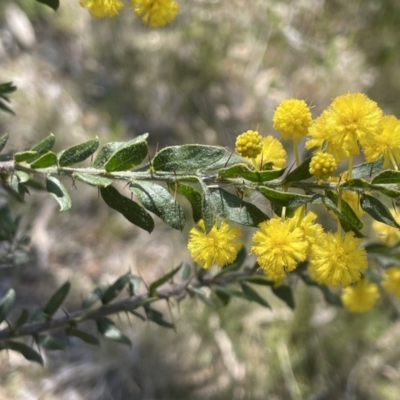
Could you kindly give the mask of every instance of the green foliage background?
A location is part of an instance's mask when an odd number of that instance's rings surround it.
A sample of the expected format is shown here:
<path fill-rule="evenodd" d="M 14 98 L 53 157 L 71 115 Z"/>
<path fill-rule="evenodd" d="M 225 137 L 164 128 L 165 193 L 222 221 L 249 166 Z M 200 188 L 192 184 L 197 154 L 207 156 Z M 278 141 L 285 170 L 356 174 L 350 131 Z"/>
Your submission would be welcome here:
<path fill-rule="evenodd" d="M 399 115 L 398 51 L 400 8 L 396 0 L 375 1 L 260 1 L 231 0 L 182 2 L 178 19 L 165 30 L 148 30 L 126 10 L 113 20 L 93 20 L 75 1 L 63 2 L 57 14 L 33 0 L 3 1 L 0 10 L 0 81 L 13 81 L 19 89 L 10 97 L 15 116 L 0 113 L 0 133 L 10 132 L 9 149 L 25 149 L 54 131 L 59 149 L 99 136 L 102 141 L 128 140 L 148 130 L 152 147 L 186 143 L 222 144 L 232 147 L 237 133 L 258 127 L 263 134 L 272 133 L 271 115 L 280 100 L 293 96 L 309 101 L 315 117 L 337 95 L 352 91 L 364 91 L 387 112 Z M 106 342 L 93 348 L 71 339 L 65 354 L 49 353 L 44 369 L 10 354 L 10 359 L 1 354 L 0 377 L 0 397 L 19 399 L 27 393 L 42 399 L 189 399 L 378 399 L 397 399 L 400 391 L 398 304 L 384 298 L 380 308 L 359 317 L 326 305 L 319 293 L 296 281 L 296 310 L 292 312 L 266 289 L 263 293 L 274 307 L 272 311 L 233 298 L 229 306 L 215 310 L 188 299 L 172 310 L 178 328 L 176 333 L 135 319 L 119 321 L 133 342 L 132 349 Z M 150 237 L 99 202 L 96 190 L 77 183 L 77 191 L 71 190 L 74 207 L 67 213 L 58 213 L 52 199 L 35 193 L 26 204 L 10 204 L 14 214 L 30 215 L 21 222 L 20 233 L 29 232 L 34 250 L 28 263 L 23 258 L 14 269 L 2 271 L 1 288 L 11 282 L 21 290 L 20 306 L 40 305 L 64 282 L 70 278 L 74 292 L 67 307 L 78 308 L 82 296 L 98 284 L 111 282 L 129 268 L 150 282 L 183 261 L 190 261 L 186 248 L 187 228 L 182 235 L 159 223 Z"/>

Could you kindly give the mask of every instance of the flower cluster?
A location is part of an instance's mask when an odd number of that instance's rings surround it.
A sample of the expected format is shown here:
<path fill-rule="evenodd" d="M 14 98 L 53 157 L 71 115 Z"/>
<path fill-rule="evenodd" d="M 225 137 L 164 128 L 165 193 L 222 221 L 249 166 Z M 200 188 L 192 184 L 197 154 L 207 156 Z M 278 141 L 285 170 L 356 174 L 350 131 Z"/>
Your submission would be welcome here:
<path fill-rule="evenodd" d="M 143 23 L 153 28 L 163 27 L 170 22 L 175 19 L 179 8 L 178 4 L 172 0 L 131 0 L 131 5 L 135 15 L 141 17 Z M 121 9 L 126 5 L 120 0 L 80 0 L 81 6 L 87 8 L 91 16 L 99 18 L 116 16 Z"/>
<path fill-rule="evenodd" d="M 257 263 L 269 280 L 281 284 L 284 278 L 302 265 L 301 274 L 305 273 L 305 265 L 309 277 L 318 284 L 342 289 L 341 299 L 343 304 L 349 311 L 358 313 L 370 310 L 380 297 L 379 287 L 400 298 L 400 267 L 394 266 L 385 268 L 381 283 L 369 280 L 367 251 L 364 246 L 358 226 L 363 227 L 360 219 L 366 211 L 376 219 L 372 225 L 378 238 L 389 246 L 393 246 L 400 241 L 400 217 L 394 209 L 390 210 L 383 205 L 379 206 L 371 202 L 369 193 L 363 204 L 361 197 L 370 186 L 368 181 L 362 182 L 359 178 L 352 190 L 353 157 L 362 151 L 366 162 L 373 162 L 382 157 L 383 168 L 392 167 L 396 170 L 377 181 L 385 183 L 385 179 L 393 179 L 397 184 L 398 164 L 400 160 L 400 122 L 395 116 L 385 115 L 375 102 L 362 93 L 350 93 L 335 98 L 326 110 L 313 121 L 309 106 L 304 101 L 295 99 L 284 100 L 276 109 L 273 118 L 274 128 L 282 134 L 282 139 L 293 139 L 297 166 L 306 179 L 312 176 L 314 189 L 307 189 L 306 194 L 315 194 L 316 203 L 324 204 L 329 212 L 338 222 L 337 231 L 325 231 L 322 225 L 316 222 L 318 215 L 308 210 L 304 204 L 288 208 L 279 206 L 274 216 L 259 224 L 252 238 L 251 252 L 255 255 Z M 215 265 L 222 266 L 233 262 L 241 245 L 238 228 L 230 227 L 228 220 L 215 225 L 207 234 L 204 229 L 202 221 L 190 232 L 189 249 L 195 261 L 205 269 Z M 271 135 L 263 138 L 258 132 L 249 130 L 238 136 L 235 151 L 249 160 L 249 165 L 255 172 L 274 169 L 284 171 L 287 156 L 281 141 Z M 314 150 L 314 155 L 302 165 L 296 145 L 302 137 L 306 137 L 305 148 Z M 387 186 L 382 193 L 398 199 L 398 185 Z M 348 170 L 337 174 L 338 162 L 348 159 Z M 373 165 L 358 170 L 357 174 L 363 177 L 373 173 Z M 276 180 L 269 189 L 268 183 L 258 182 L 260 186 L 267 185 L 266 197 L 278 187 Z M 281 183 L 282 200 L 286 198 L 288 186 L 284 177 Z M 355 223 L 356 229 L 347 223 L 344 216 Z"/>

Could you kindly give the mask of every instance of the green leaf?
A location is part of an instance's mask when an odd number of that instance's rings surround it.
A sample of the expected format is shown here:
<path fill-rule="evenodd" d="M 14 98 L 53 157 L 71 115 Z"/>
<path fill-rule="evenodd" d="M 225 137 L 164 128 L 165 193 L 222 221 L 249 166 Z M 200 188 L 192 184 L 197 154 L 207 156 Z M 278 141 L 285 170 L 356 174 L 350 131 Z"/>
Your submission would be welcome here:
<path fill-rule="evenodd" d="M 352 221 L 347 218 L 348 214 L 347 212 L 346 216 L 341 213 L 334 201 L 330 198 L 326 196 L 321 195 L 317 194 L 319 195 L 314 195 L 312 203 L 315 204 L 324 204 L 326 208 L 333 212 L 337 216 L 342 227 L 345 232 L 352 231 L 357 238 L 363 238 L 364 236 L 354 225 Z M 331 194 L 330 196 L 333 198 L 337 198 L 336 195 Z M 343 204 L 347 203 L 342 199 Z"/>
<path fill-rule="evenodd" d="M 66 346 L 65 347 L 65 343 L 58 339 L 48 334 L 44 334 L 42 335 L 37 335 L 35 338 L 37 345 L 48 350 L 64 350 Z"/>
<path fill-rule="evenodd" d="M 247 300 L 255 302 L 265 307 L 270 308 L 271 308 L 268 302 L 263 298 L 253 289 L 247 284 L 245 282 L 241 282 L 241 286 L 243 291 L 243 293 L 246 297 Z"/>
<path fill-rule="evenodd" d="M 92 307 L 97 301 L 101 300 L 104 292 L 108 289 L 109 285 L 100 285 L 102 286 L 96 288 L 91 292 L 88 294 L 82 305 L 83 309 L 88 309 Z"/>
<path fill-rule="evenodd" d="M 141 314 L 134 310 L 129 310 L 129 314 L 130 312 L 133 316 L 134 315 L 143 321 L 146 321 L 146 318 L 142 315 Z"/>
<path fill-rule="evenodd" d="M 362 194 L 361 197 L 360 202 L 362 209 L 366 212 L 373 218 L 378 221 L 391 226 L 399 229 L 400 225 L 396 221 L 387 207 L 377 199 L 374 197 L 366 194 Z"/>
<path fill-rule="evenodd" d="M 48 318 L 52 317 L 54 314 L 64 302 L 69 292 L 71 287 L 71 283 L 68 281 L 62 285 L 51 297 L 44 308 L 43 311 Z"/>
<path fill-rule="evenodd" d="M 284 207 L 298 207 L 307 203 L 311 201 L 313 197 L 308 195 L 304 195 L 295 193 L 284 192 L 273 189 L 263 186 L 258 186 L 257 190 L 261 193 L 274 204 Z"/>
<path fill-rule="evenodd" d="M 221 291 L 217 289 L 218 290 L 215 290 L 211 293 L 214 293 L 218 302 L 221 306 L 226 306 L 229 304 L 231 297 L 230 295 L 223 291 Z M 211 299 L 212 304 L 214 304 Z"/>
<path fill-rule="evenodd" d="M 209 299 L 201 289 L 191 287 L 187 287 L 189 288 L 187 289 L 189 293 L 190 294 L 194 295 L 199 299 L 205 304 L 210 307 L 215 308 L 215 304 Z"/>
<path fill-rule="evenodd" d="M 384 159 L 384 157 L 380 157 L 380 158 L 372 162 L 363 163 L 358 165 L 354 166 L 352 170 L 352 179 L 358 179 L 363 178 L 370 177 L 381 170 L 383 165 Z"/>
<path fill-rule="evenodd" d="M 65 211 L 71 208 L 71 200 L 69 194 L 65 188 L 58 179 L 52 176 L 49 176 L 46 181 L 46 189 L 51 196 L 56 199 L 60 206 L 60 211 Z"/>
<path fill-rule="evenodd" d="M 309 157 L 301 163 L 301 165 L 292 171 L 288 173 L 284 179 L 284 183 L 292 182 L 296 182 L 308 179 L 312 177 L 313 175 L 309 172 L 309 168 L 312 157 Z"/>
<path fill-rule="evenodd" d="M 8 315 L 12 308 L 15 302 L 16 297 L 16 293 L 14 289 L 10 288 L 0 301 L 0 323 L 4 321 Z"/>
<path fill-rule="evenodd" d="M 27 309 L 24 308 L 21 312 L 21 313 L 17 320 L 14 324 L 12 328 L 13 331 L 15 332 L 28 321 L 29 317 L 29 313 Z"/>
<path fill-rule="evenodd" d="M 385 184 L 383 185 L 373 184 L 369 186 L 371 190 L 377 191 L 387 196 L 395 199 L 400 198 L 400 192 L 398 189 L 398 185 L 396 184 Z"/>
<path fill-rule="evenodd" d="M 238 197 L 220 188 L 210 190 L 211 195 L 208 201 L 211 201 L 215 209 L 216 214 L 232 221 L 242 225 L 255 227 L 260 223 L 269 219 L 267 215 L 259 209 L 253 204 L 243 201 Z"/>
<path fill-rule="evenodd" d="M 149 307 L 145 307 L 145 311 L 146 313 L 147 319 L 153 322 L 162 327 L 168 328 L 175 329 L 175 325 L 165 320 L 162 313 Z"/>
<path fill-rule="evenodd" d="M 65 333 L 69 336 L 73 336 L 77 337 L 83 341 L 88 344 L 95 345 L 100 345 L 100 343 L 98 339 L 94 336 L 83 331 L 70 327 L 65 330 Z"/>
<path fill-rule="evenodd" d="M 295 304 L 293 295 L 292 291 L 290 287 L 281 285 L 277 287 L 271 286 L 271 288 L 274 294 L 279 298 L 285 302 L 289 307 L 293 309 L 295 308 Z"/>
<path fill-rule="evenodd" d="M 42 155 L 50 151 L 53 147 L 55 143 L 55 137 L 51 132 L 51 134 L 41 141 L 41 142 L 34 146 L 29 150 L 34 151 L 35 151 L 40 155 Z"/>
<path fill-rule="evenodd" d="M 173 276 L 181 269 L 182 265 L 180 265 L 174 269 L 161 278 L 155 281 L 150 285 L 149 290 L 149 296 L 151 297 L 156 293 L 156 289 L 160 286 L 172 279 Z"/>
<path fill-rule="evenodd" d="M 226 149 L 219 146 L 212 146 L 193 144 L 187 145 L 167 147 L 158 152 L 152 160 L 152 165 L 155 171 L 165 171 L 176 172 L 185 171 L 185 172 L 201 170 L 208 170 L 212 164 L 214 164 L 226 155 Z"/>
<path fill-rule="evenodd" d="M 128 291 L 130 295 L 130 296 L 134 296 L 137 292 L 139 288 L 142 281 L 142 280 L 140 277 L 132 275 L 130 275 L 130 279 L 128 285 Z"/>
<path fill-rule="evenodd" d="M 4 186 L 5 189 L 19 201 L 23 201 L 25 193 L 29 193 L 28 189 L 24 186 L 26 185 L 21 184 L 18 178 L 18 175 L 14 174 L 10 175 L 7 175 L 6 182 L 8 186 Z"/>
<path fill-rule="evenodd" d="M 349 204 L 343 199 L 341 199 L 341 207 L 340 214 L 337 214 L 338 217 L 354 227 L 358 230 L 360 230 L 363 228 L 363 224 Z M 338 196 L 334 193 L 330 191 L 326 191 L 327 197 L 334 202 L 337 207 L 338 201 Z"/>
<path fill-rule="evenodd" d="M 4 347 L 4 348 L 15 351 L 19 353 L 27 359 L 27 360 L 36 362 L 42 365 L 43 365 L 43 360 L 40 354 L 32 348 L 23 343 L 15 341 L 9 341 L 5 342 Z"/>
<path fill-rule="evenodd" d="M 46 168 L 51 166 L 57 164 L 57 158 L 56 154 L 50 151 L 41 156 L 33 162 L 31 163 L 31 167 L 34 168 Z"/>
<path fill-rule="evenodd" d="M 9 138 L 9 134 L 7 133 L 6 133 L 0 137 L 0 153 L 3 150 L 6 145 Z"/>
<path fill-rule="evenodd" d="M 101 299 L 102 303 L 103 304 L 107 304 L 114 300 L 116 298 L 129 282 L 131 278 L 131 276 L 130 271 L 117 279 L 112 285 L 110 285 L 104 293 Z"/>
<path fill-rule="evenodd" d="M 35 0 L 38 2 L 46 5 L 53 9 L 55 12 L 59 8 L 60 2 L 59 4 L 59 0 Z"/>
<path fill-rule="evenodd" d="M 146 212 L 144 208 L 138 204 L 122 195 L 112 186 L 108 186 L 108 187 L 100 189 L 101 195 L 103 199 L 108 206 L 121 213 L 127 220 L 141 228 L 151 233 L 154 228 L 154 222 L 150 215 Z"/>
<path fill-rule="evenodd" d="M 180 183 L 177 186 L 177 192 L 187 198 L 191 205 L 192 206 L 193 218 L 196 223 L 202 218 L 202 197 L 200 192 L 196 189 L 186 184 Z"/>
<path fill-rule="evenodd" d="M 105 318 L 102 318 L 97 321 L 97 325 L 99 332 L 107 338 L 114 341 L 130 346 L 131 346 L 131 342 L 129 338 L 122 333 L 114 324 L 113 321 L 108 318 L 104 317 Z"/>
<path fill-rule="evenodd" d="M 64 150 L 58 155 L 59 161 L 59 165 L 62 167 L 66 167 L 83 161 L 92 155 L 97 149 L 99 145 L 99 141 L 97 137 L 96 138 L 80 144 L 76 145 Z"/>
<path fill-rule="evenodd" d="M 217 216 L 215 206 L 212 201 L 211 197 L 211 193 L 207 186 L 203 182 L 200 178 L 196 178 L 198 183 L 201 188 L 201 212 L 205 227 L 205 232 L 208 233 L 212 228 L 216 220 Z"/>
<path fill-rule="evenodd" d="M 373 184 L 396 184 L 400 183 L 400 171 L 390 170 L 385 170 L 374 177 L 371 182 Z"/>
<path fill-rule="evenodd" d="M 153 213 L 163 220 L 166 224 L 175 229 L 182 230 L 185 225 L 185 216 L 182 208 L 174 199 L 166 189 L 159 185 L 151 182 L 144 182 L 133 182 L 129 187 L 130 191 L 134 193 L 145 208 Z"/>
<path fill-rule="evenodd" d="M 192 269 L 191 265 L 187 263 L 183 263 L 181 276 L 183 281 L 185 281 L 189 279 L 191 277 L 192 273 Z"/>
<path fill-rule="evenodd" d="M 104 165 L 104 167 L 107 172 L 124 171 L 128 170 L 140 164 L 144 160 L 147 155 L 148 151 L 147 143 L 145 139 L 147 138 L 148 134 L 144 134 L 128 142 L 121 147 L 112 154 Z"/>
<path fill-rule="evenodd" d="M 97 169 L 103 169 L 106 163 L 112 155 L 114 153 L 121 148 L 127 143 L 125 142 L 112 142 L 103 146 L 100 150 L 95 159 L 93 163 L 93 167 Z"/>
<path fill-rule="evenodd" d="M 14 155 L 14 159 L 16 163 L 18 163 L 27 162 L 28 163 L 36 159 L 39 155 L 40 154 L 36 151 L 35 151 L 27 150 L 29 151 L 24 151 L 15 153 Z"/>
<path fill-rule="evenodd" d="M 88 173 L 84 173 L 76 172 L 72 175 L 75 177 L 79 180 L 84 182 L 92 186 L 99 187 L 106 187 L 112 184 L 114 180 L 96 175 L 92 175 Z"/>
<path fill-rule="evenodd" d="M 15 171 L 16 176 L 17 175 L 19 183 L 24 183 L 28 182 L 30 178 L 29 174 L 22 171 Z"/>
<path fill-rule="evenodd" d="M 232 178 L 236 178 L 240 177 L 252 182 L 264 182 L 279 178 L 283 174 L 285 170 L 277 170 L 257 171 L 250 169 L 247 165 L 237 164 L 230 167 L 221 169 L 219 171 L 219 177 L 223 179 Z"/>

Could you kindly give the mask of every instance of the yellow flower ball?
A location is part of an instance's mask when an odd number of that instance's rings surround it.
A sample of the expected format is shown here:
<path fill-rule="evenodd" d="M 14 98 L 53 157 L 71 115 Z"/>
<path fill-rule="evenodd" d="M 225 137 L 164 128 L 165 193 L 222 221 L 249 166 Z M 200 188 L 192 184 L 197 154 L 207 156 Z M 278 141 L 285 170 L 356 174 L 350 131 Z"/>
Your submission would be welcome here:
<path fill-rule="evenodd" d="M 282 133 L 283 139 L 288 139 L 290 138 L 296 141 L 307 135 L 308 129 L 312 123 L 312 116 L 308 106 L 304 100 L 292 99 L 288 99 L 281 102 L 275 111 L 273 118 L 273 125 L 276 130 Z"/>
<path fill-rule="evenodd" d="M 239 229 L 235 227 L 231 227 L 228 223 L 224 221 L 219 224 L 217 221 L 208 233 L 205 232 L 204 220 L 200 220 L 197 225 L 190 231 L 189 236 L 188 248 L 194 261 L 204 268 L 207 269 L 214 265 L 223 266 L 234 262 L 237 256 L 238 251 L 242 247 L 242 243 L 240 239 L 241 233 Z"/>
<path fill-rule="evenodd" d="M 272 136 L 268 136 L 263 139 L 262 146 L 262 150 L 260 154 L 256 158 L 256 164 L 261 171 L 264 165 L 273 162 L 273 169 L 283 169 L 286 164 L 287 154 L 281 142 Z"/>
<path fill-rule="evenodd" d="M 318 179 L 322 180 L 326 180 L 336 172 L 337 166 L 334 156 L 328 153 L 319 152 L 312 157 L 310 164 L 309 171 L 313 175 Z"/>
<path fill-rule="evenodd" d="M 384 281 L 383 279 L 382 285 L 387 292 L 391 294 L 393 294 L 398 297 L 400 297 L 400 268 L 398 267 L 390 267 L 385 270 L 383 275 Z"/>
<path fill-rule="evenodd" d="M 178 4 L 174 1 L 170 0 L 131 0 L 131 4 L 134 10 L 134 14 L 142 17 L 142 22 L 152 28 L 162 27 L 176 18 L 179 8 Z"/>
<path fill-rule="evenodd" d="M 263 146 L 263 139 L 259 132 L 257 131 L 248 130 L 237 137 L 235 147 L 235 151 L 242 156 L 251 159 L 257 157 L 261 153 Z"/>
<path fill-rule="evenodd" d="M 91 16 L 99 18 L 108 17 L 113 17 L 117 15 L 119 10 L 125 6 L 123 2 L 119 0 L 81 0 L 80 5 L 87 8 Z"/>
<path fill-rule="evenodd" d="M 380 297 L 379 292 L 378 285 L 370 282 L 367 278 L 364 278 L 359 281 L 353 286 L 349 286 L 343 290 L 341 297 L 343 304 L 349 311 L 357 313 L 363 313 L 369 311 L 375 304 Z"/>

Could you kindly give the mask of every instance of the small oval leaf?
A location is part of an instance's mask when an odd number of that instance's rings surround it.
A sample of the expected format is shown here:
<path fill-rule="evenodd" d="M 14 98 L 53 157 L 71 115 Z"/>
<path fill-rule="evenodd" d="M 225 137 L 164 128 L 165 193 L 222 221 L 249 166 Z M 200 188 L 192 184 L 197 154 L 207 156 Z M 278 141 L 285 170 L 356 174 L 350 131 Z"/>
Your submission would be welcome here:
<path fill-rule="evenodd" d="M 55 137 L 52 133 L 44 139 L 39 143 L 31 148 L 32 149 L 29 150 L 38 152 L 39 155 L 42 155 L 50 151 L 53 147 L 55 143 Z"/>
<path fill-rule="evenodd" d="M 4 321 L 8 315 L 12 308 L 15 302 L 16 297 L 16 293 L 14 289 L 10 288 L 0 301 L 0 323 Z"/>
<path fill-rule="evenodd" d="M 72 336 L 77 337 L 88 344 L 95 345 L 100 345 L 100 343 L 98 339 L 94 336 L 83 331 L 70 327 L 65 330 L 65 332 L 68 336 Z"/>
<path fill-rule="evenodd" d="M 313 197 L 308 195 L 304 195 L 296 193 L 292 193 L 280 191 L 263 186 L 258 186 L 257 190 L 261 193 L 272 202 L 272 203 L 282 207 L 298 207 L 307 203 L 311 201 Z"/>
<path fill-rule="evenodd" d="M 371 182 L 373 184 L 396 184 L 400 183 L 400 171 L 390 170 L 385 170 L 374 177 Z"/>
<path fill-rule="evenodd" d="M 35 0 L 38 2 L 46 5 L 53 9 L 55 12 L 59 8 L 60 2 L 59 4 L 59 0 Z"/>
<path fill-rule="evenodd" d="M 3 150 L 6 145 L 9 138 L 9 133 L 6 133 L 0 137 L 0 153 Z"/>
<path fill-rule="evenodd" d="M 362 194 L 361 197 L 360 202 L 362 209 L 366 212 L 373 218 L 378 221 L 396 228 L 400 229 L 400 225 L 396 221 L 387 207 L 377 199 L 374 197 L 366 194 Z"/>
<path fill-rule="evenodd" d="M 156 154 L 152 161 L 153 168 L 157 171 L 186 171 L 186 172 L 190 171 L 203 170 L 208 168 L 213 164 L 220 160 L 226 153 L 226 149 L 219 146 L 213 146 L 190 144 L 191 145 L 173 146 L 164 148 Z"/>
<path fill-rule="evenodd" d="M 131 275 L 129 271 L 128 273 L 118 278 L 113 284 L 108 287 L 101 298 L 101 300 L 103 304 L 107 304 L 114 300 L 125 287 L 129 282 L 131 278 Z"/>
<path fill-rule="evenodd" d="M 108 187 L 100 189 L 102 198 L 108 206 L 114 209 L 119 212 L 127 219 L 132 223 L 145 230 L 151 233 L 154 228 L 154 222 L 150 215 L 148 214 L 142 206 L 120 194 L 117 189 L 112 186 L 108 186 Z"/>
<path fill-rule="evenodd" d="M 33 151 L 30 150 L 26 151 L 18 152 L 14 154 L 14 158 L 15 162 L 19 163 L 26 162 L 28 163 L 34 160 L 39 157 L 39 153 L 37 151 Z"/>
<path fill-rule="evenodd" d="M 69 194 L 65 188 L 57 178 L 49 176 L 46 181 L 46 189 L 50 195 L 56 199 L 60 206 L 60 211 L 64 211 L 68 210 L 71 206 L 71 200 Z"/>
<path fill-rule="evenodd" d="M 352 179 L 359 179 L 363 178 L 370 177 L 381 170 L 383 165 L 384 159 L 384 157 L 380 157 L 380 158 L 372 162 L 363 163 L 358 165 L 354 166 L 351 173 Z"/>
<path fill-rule="evenodd" d="M 180 265 L 174 269 L 161 278 L 155 281 L 150 285 L 149 290 L 149 296 L 152 297 L 155 293 L 156 289 L 160 286 L 172 279 L 173 276 L 178 273 L 179 270 L 181 269 L 182 265 Z"/>
<path fill-rule="evenodd" d="M 178 183 L 177 188 L 177 193 L 181 194 L 189 201 L 192 207 L 193 218 L 196 223 L 202 218 L 202 197 L 199 191 L 191 186 L 183 183 Z"/>
<path fill-rule="evenodd" d="M 114 152 L 108 160 L 104 165 L 104 167 L 107 172 L 124 171 L 128 170 L 140 164 L 144 160 L 147 155 L 148 151 L 147 141 L 143 138 L 144 134 L 130 141 L 125 144 L 121 148 Z"/>
<path fill-rule="evenodd" d="M 62 167 L 66 167 L 83 161 L 92 155 L 97 149 L 99 145 L 99 141 L 97 137 L 96 138 L 80 144 L 76 145 L 64 150 L 58 155 L 59 161 L 59 165 Z"/>
<path fill-rule="evenodd" d="M 131 342 L 129 338 L 123 334 L 122 333 L 114 324 L 109 318 L 101 318 L 101 319 L 97 321 L 97 325 L 99 332 L 107 338 L 126 345 L 131 346 Z"/>
<path fill-rule="evenodd" d="M 65 343 L 49 334 L 44 334 L 40 335 L 37 335 L 35 338 L 37 345 L 47 350 L 64 350 L 66 346 L 65 347 Z"/>
<path fill-rule="evenodd" d="M 230 167 L 219 170 L 219 177 L 224 179 L 225 178 L 235 178 L 240 177 L 252 182 L 259 182 L 259 183 L 273 180 L 279 178 L 283 174 L 285 170 L 277 170 L 257 171 L 251 170 L 247 165 L 237 164 Z"/>
<path fill-rule="evenodd" d="M 121 148 L 127 143 L 123 142 L 110 142 L 112 143 L 108 143 L 101 148 L 95 159 L 93 163 L 93 167 L 97 169 L 103 169 L 105 164 L 109 159 L 113 153 L 114 153 Z"/>
<path fill-rule="evenodd" d="M 166 189 L 159 185 L 151 182 L 144 182 L 134 182 L 129 186 L 129 190 L 134 193 L 145 208 L 153 213 L 163 220 L 166 224 L 175 229 L 182 230 L 185 225 L 185 216 L 182 208 L 174 199 Z"/>
<path fill-rule="evenodd" d="M 260 223 L 269 219 L 267 215 L 253 204 L 243 201 L 238 197 L 220 188 L 216 189 L 212 189 L 211 192 L 210 200 L 214 206 L 216 214 L 239 224 L 247 226 L 258 226 Z"/>
<path fill-rule="evenodd" d="M 84 182 L 92 186 L 99 187 L 106 187 L 112 184 L 114 180 L 96 175 L 92 175 L 88 173 L 81 173 L 76 172 L 72 175 L 75 177 L 79 180 Z"/>
<path fill-rule="evenodd" d="M 69 292 L 71 287 L 71 283 L 68 281 L 62 285 L 52 296 L 47 303 L 43 310 L 43 311 L 48 318 L 54 315 L 54 314 L 59 308 L 63 303 Z"/>
<path fill-rule="evenodd" d="M 46 168 L 54 165 L 57 164 L 57 158 L 56 154 L 50 151 L 41 156 L 33 162 L 31 163 L 31 167 L 34 168 Z"/>
<path fill-rule="evenodd" d="M 23 343 L 15 341 L 10 341 L 5 342 L 4 348 L 18 352 L 26 358 L 27 360 L 36 362 L 42 365 L 43 365 L 43 360 L 40 354 L 32 348 Z"/>
<path fill-rule="evenodd" d="M 312 157 L 310 157 L 303 161 L 301 165 L 292 171 L 288 173 L 284 179 L 285 184 L 286 183 L 291 182 L 296 182 L 308 179 L 312 177 L 312 175 L 309 170 L 309 168 Z"/>

